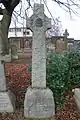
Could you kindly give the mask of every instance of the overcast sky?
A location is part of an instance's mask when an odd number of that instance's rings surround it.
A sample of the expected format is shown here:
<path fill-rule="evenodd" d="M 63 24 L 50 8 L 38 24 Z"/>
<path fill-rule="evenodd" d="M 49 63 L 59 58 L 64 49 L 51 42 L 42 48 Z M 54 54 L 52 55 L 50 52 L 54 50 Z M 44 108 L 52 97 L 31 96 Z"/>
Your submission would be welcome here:
<path fill-rule="evenodd" d="M 63 30 L 66 29 L 68 29 L 69 35 L 71 37 L 76 39 L 80 39 L 80 17 L 75 16 L 77 15 L 71 14 L 72 18 L 71 19 L 70 14 L 61 8 L 60 8 L 58 4 L 54 2 L 51 1 L 53 0 L 45 0 L 47 1 L 47 5 L 53 17 L 54 18 L 59 16 L 61 21 L 62 21 L 62 24 Z M 51 16 L 50 14 L 46 8 L 45 6 L 45 13 L 48 17 L 52 17 Z M 28 10 L 28 15 L 30 16 L 32 14 L 32 10 L 30 10 L 32 9 Z M 33 7 L 33 3 L 36 2 L 37 2 L 38 4 L 39 0 L 32 0 L 32 3 L 31 3 Z M 24 7 L 25 9 L 27 4 L 27 2 L 25 6 L 25 0 L 23 0 L 24 2 L 23 1 Z M 13 21 L 11 24 L 11 27 L 14 26 Z M 16 8 L 18 11 L 18 6 Z M 25 23 L 25 19 L 24 21 L 21 21 Z M 80 12 L 80 10 L 77 11 Z M 79 0 L 74 0 L 77 1 Z M 23 12 L 24 14 L 24 9 Z M 67 0 L 63 0 L 65 1 Z M 74 6 L 73 8 L 75 8 Z M 17 25 L 18 27 L 18 24 Z M 19 26 L 20 28 L 20 25 Z"/>

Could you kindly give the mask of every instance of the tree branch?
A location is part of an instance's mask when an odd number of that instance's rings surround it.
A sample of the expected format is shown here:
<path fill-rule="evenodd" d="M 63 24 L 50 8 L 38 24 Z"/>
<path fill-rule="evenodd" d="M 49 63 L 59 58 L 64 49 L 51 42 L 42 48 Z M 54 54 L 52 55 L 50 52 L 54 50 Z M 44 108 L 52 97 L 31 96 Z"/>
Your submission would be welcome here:
<path fill-rule="evenodd" d="M 0 3 L 2 3 L 8 12 L 12 14 L 13 11 L 15 7 L 19 4 L 20 0 L 0 0 Z"/>

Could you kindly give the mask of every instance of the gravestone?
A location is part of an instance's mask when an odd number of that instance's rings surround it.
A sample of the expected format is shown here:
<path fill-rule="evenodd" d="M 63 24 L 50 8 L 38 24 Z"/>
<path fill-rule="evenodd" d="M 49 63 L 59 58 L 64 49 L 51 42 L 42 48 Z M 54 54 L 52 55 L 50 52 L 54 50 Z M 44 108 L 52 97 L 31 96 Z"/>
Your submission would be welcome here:
<path fill-rule="evenodd" d="M 51 117 L 55 115 L 55 108 L 53 95 L 52 91 L 48 88 L 46 88 L 46 50 L 45 37 L 46 39 L 45 33 L 47 29 L 51 27 L 51 19 L 48 18 L 44 13 L 44 5 L 42 4 L 34 4 L 34 14 L 30 17 L 28 25 L 29 28 L 32 29 L 33 33 L 33 37 L 32 50 L 32 86 L 28 88 L 25 96 L 24 107 L 24 114 L 25 118 L 47 118 Z"/>
<path fill-rule="evenodd" d="M 80 88 L 75 88 L 74 91 L 74 98 L 76 103 L 79 110 L 80 112 Z"/>
<path fill-rule="evenodd" d="M 64 49 L 65 44 L 62 38 L 61 38 L 57 40 L 56 43 L 56 52 L 61 53 L 63 52 L 65 48 Z"/>
<path fill-rule="evenodd" d="M 68 42 L 67 38 L 69 35 L 68 31 L 67 30 L 66 28 L 64 34 L 63 32 L 64 37 L 65 47 L 65 51 L 67 51 L 68 47 Z"/>
<path fill-rule="evenodd" d="M 1 114 L 3 112 L 13 112 L 14 111 L 15 103 L 14 105 L 15 101 L 15 97 L 12 92 L 7 90 L 6 83 L 5 72 L 4 65 L 3 61 L 2 63 L 0 59 L 0 110 Z"/>
<path fill-rule="evenodd" d="M 5 112 L 13 112 L 14 109 L 15 97 L 12 92 L 7 90 L 6 83 L 5 73 L 4 62 L 5 61 L 3 56 L 2 53 L 2 44 L 1 31 L 1 26 L 0 29 L 0 113 Z"/>
<path fill-rule="evenodd" d="M 12 60 L 18 59 L 18 56 L 17 49 L 16 45 L 12 45 L 11 48 L 11 54 Z"/>

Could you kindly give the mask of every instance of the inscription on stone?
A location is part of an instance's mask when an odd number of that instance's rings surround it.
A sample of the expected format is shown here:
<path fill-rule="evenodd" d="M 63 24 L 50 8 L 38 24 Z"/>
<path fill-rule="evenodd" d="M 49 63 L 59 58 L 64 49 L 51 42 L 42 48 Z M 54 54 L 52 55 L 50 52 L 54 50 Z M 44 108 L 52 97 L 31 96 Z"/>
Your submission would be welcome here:
<path fill-rule="evenodd" d="M 47 112 L 51 109 L 52 109 L 53 102 L 51 98 L 49 99 L 50 98 L 46 99 L 48 100 L 40 99 L 36 98 L 38 99 L 31 101 L 30 99 L 29 112 L 32 113 L 33 108 L 36 108 L 35 110 L 37 111 L 35 112 L 42 112 L 43 114 L 44 111 Z M 34 102 L 33 103 L 33 101 L 34 101 Z M 31 105 L 31 103 L 32 103 L 32 104 Z"/>
<path fill-rule="evenodd" d="M 9 106 L 9 102 L 7 101 L 9 101 L 5 93 L 5 96 L 4 94 L 0 94 L 0 107 L 1 111 L 3 108 L 4 110 Z"/>

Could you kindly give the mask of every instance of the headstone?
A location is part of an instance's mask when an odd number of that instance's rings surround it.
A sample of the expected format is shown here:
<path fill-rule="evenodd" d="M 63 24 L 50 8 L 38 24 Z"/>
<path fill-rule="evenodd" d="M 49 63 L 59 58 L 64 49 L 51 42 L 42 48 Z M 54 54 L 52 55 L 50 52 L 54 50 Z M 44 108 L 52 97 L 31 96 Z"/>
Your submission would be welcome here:
<path fill-rule="evenodd" d="M 12 92 L 7 90 L 6 83 L 5 73 L 4 64 L 4 56 L 2 54 L 2 43 L 1 39 L 2 41 L 1 36 L 1 32 L 0 33 L 0 113 L 5 112 L 13 112 L 14 109 L 15 97 Z M 0 29 L 1 30 L 1 27 Z"/>
<path fill-rule="evenodd" d="M 49 28 L 51 27 L 51 19 L 48 18 L 44 13 L 44 5 L 42 4 L 34 4 L 34 14 L 31 16 L 29 20 L 31 22 L 27 25 L 32 29 L 33 33 L 33 37 L 32 50 L 32 86 L 28 88 L 25 96 L 24 107 L 24 116 L 27 118 L 47 118 L 51 117 L 55 115 L 55 108 L 53 95 L 52 91 L 48 88 L 46 88 L 46 52 L 45 35 L 45 31 Z"/>
<path fill-rule="evenodd" d="M 15 97 L 12 92 L 7 90 L 6 84 L 5 71 L 4 67 L 4 63 L 0 61 L 0 110 L 1 114 L 3 112 L 13 112 L 14 111 L 15 103 L 14 105 L 15 101 Z"/>
<path fill-rule="evenodd" d="M 18 59 L 18 56 L 17 49 L 16 45 L 12 45 L 11 47 L 11 51 L 12 61 L 14 59 Z"/>
<path fill-rule="evenodd" d="M 80 88 L 75 88 L 74 91 L 74 98 L 76 103 L 79 110 L 80 112 Z"/>
<path fill-rule="evenodd" d="M 74 52 L 73 46 L 74 47 L 73 43 L 69 43 L 71 44 L 68 44 L 68 52 Z"/>
<path fill-rule="evenodd" d="M 80 43 L 76 41 L 77 42 L 72 43 L 74 44 L 68 45 L 68 47 L 69 52 L 75 53 L 80 52 Z"/>
<path fill-rule="evenodd" d="M 56 43 L 56 49 L 55 47 L 56 51 L 56 52 L 61 53 L 65 50 L 65 44 L 63 39 L 61 38 L 57 40 Z"/>

